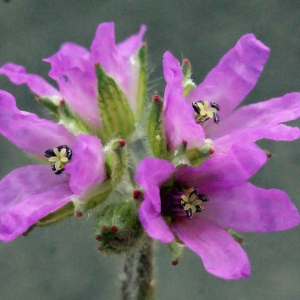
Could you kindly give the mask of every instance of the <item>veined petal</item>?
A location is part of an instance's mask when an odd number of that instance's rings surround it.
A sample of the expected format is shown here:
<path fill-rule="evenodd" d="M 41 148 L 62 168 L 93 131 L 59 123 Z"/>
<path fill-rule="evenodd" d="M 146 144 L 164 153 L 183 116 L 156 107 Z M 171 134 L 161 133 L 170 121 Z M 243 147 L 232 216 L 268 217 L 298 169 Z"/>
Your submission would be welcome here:
<path fill-rule="evenodd" d="M 102 147 L 101 142 L 97 137 L 93 136 L 86 135 L 80 134 L 77 139 L 72 149 L 72 158 L 70 163 L 65 166 L 66 171 L 70 174 L 70 178 L 69 185 L 74 194 L 79 195 L 83 193 L 86 189 L 92 185 L 97 184 L 103 182 L 106 178 L 104 155 Z"/>
<path fill-rule="evenodd" d="M 204 162 L 199 168 L 189 167 L 183 167 L 178 170 L 175 176 L 175 180 L 178 180 L 181 184 L 185 184 L 187 186 L 197 186 L 204 185 L 208 183 L 218 185 L 234 186 L 245 181 L 255 174 L 267 160 L 267 156 L 259 147 L 254 144 L 236 144 L 226 153 L 217 153 L 213 155 L 213 157 Z"/>
<path fill-rule="evenodd" d="M 7 63 L 0 68 L 0 73 L 5 75 L 15 84 L 19 85 L 23 84 L 27 84 L 31 91 L 39 96 L 47 97 L 57 99 L 57 101 L 61 100 L 62 96 L 60 92 L 41 77 L 37 75 L 33 74 L 27 74 L 25 68 L 22 66 L 11 63 Z"/>
<path fill-rule="evenodd" d="M 268 190 L 256 187 L 249 183 L 244 183 L 239 186 L 229 189 L 215 188 L 213 189 L 203 186 L 200 191 L 206 194 L 210 201 L 205 204 L 205 209 L 201 214 L 203 217 L 208 218 L 223 228 L 228 228 L 239 231 L 247 231 L 268 232 L 289 229 L 298 225 L 300 221 L 300 217 L 295 206 L 291 202 L 287 194 L 282 191 L 274 189 Z"/>
<path fill-rule="evenodd" d="M 225 152 L 232 147 L 232 145 L 245 142 L 250 143 L 254 142 L 263 138 L 277 140 L 292 141 L 300 138 L 300 129 L 297 127 L 291 127 L 283 124 L 279 124 L 269 128 L 245 128 L 239 129 L 219 138 L 214 139 L 214 147 L 217 152 Z"/>
<path fill-rule="evenodd" d="M 203 146 L 205 135 L 202 126 L 199 126 L 195 121 L 194 116 L 194 112 L 191 105 L 187 104 L 183 95 L 183 76 L 180 64 L 170 52 L 165 52 L 163 60 L 164 75 L 167 83 L 164 96 L 165 103 L 164 116 L 164 126 L 169 148 L 175 148 L 184 141 L 186 141 L 189 148 L 198 147 Z"/>
<path fill-rule="evenodd" d="M 300 117 L 300 93 L 290 93 L 278 98 L 274 98 L 267 101 L 257 103 L 245 106 L 238 109 L 220 123 L 217 128 L 210 134 L 209 130 L 205 131 L 209 138 L 215 139 L 219 137 L 224 136 L 236 130 L 250 128 L 262 128 L 264 129 L 273 127 L 280 123 L 294 120 Z"/>
<path fill-rule="evenodd" d="M 14 97 L 9 93 L 0 90 L 0 133 L 10 141 L 20 148 L 33 154 L 43 158 L 45 149 L 52 149 L 61 145 L 67 145 L 71 148 L 75 140 L 75 136 L 68 131 L 65 127 L 45 119 L 41 119 L 34 114 L 18 110 Z"/>
<path fill-rule="evenodd" d="M 227 115 L 239 105 L 255 85 L 261 73 L 269 54 L 269 49 L 252 34 L 248 34 L 240 38 L 235 47 L 225 54 L 217 66 L 209 73 L 201 84 L 188 95 L 187 99 L 190 104 L 194 101 L 205 100 L 217 103 L 220 108 L 218 114 L 223 121 Z M 217 130 L 219 126 L 211 122 L 205 124 L 205 128 L 214 127 L 210 130 Z"/>
<path fill-rule="evenodd" d="M 0 181 L 0 239 L 6 242 L 10 241 L 25 231 L 36 222 L 50 213 L 58 209 L 70 201 L 72 193 L 68 186 L 68 174 L 64 173 L 58 176 L 53 173 L 49 165 L 32 165 L 16 169 L 10 173 Z"/>
<path fill-rule="evenodd" d="M 205 269 L 213 275 L 226 279 L 237 279 L 247 277 L 250 275 L 250 264 L 246 254 L 239 244 L 223 229 L 206 219 L 201 217 L 197 218 L 195 217 L 192 221 L 184 218 L 171 224 L 172 230 L 177 234 L 179 239 L 184 242 L 186 246 L 199 255 L 202 259 Z"/>
<path fill-rule="evenodd" d="M 97 81 L 93 63 L 89 59 L 89 52 L 84 48 L 78 45 L 71 43 L 65 43 L 56 54 L 43 60 L 51 64 L 51 69 L 49 73 L 50 77 L 57 81 L 60 90 L 64 99 L 76 113 L 80 115 L 93 125 L 99 127 L 100 125 L 99 111 L 97 99 Z"/>

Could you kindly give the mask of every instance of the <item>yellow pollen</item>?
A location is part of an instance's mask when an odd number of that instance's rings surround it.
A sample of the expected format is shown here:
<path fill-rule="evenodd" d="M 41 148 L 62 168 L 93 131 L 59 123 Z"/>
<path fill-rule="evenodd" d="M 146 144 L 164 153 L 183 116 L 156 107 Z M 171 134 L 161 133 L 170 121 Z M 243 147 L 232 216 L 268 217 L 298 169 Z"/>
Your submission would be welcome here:
<path fill-rule="evenodd" d="M 207 101 L 203 101 L 203 103 L 201 102 L 197 102 L 196 104 L 198 107 L 200 112 L 201 113 L 197 114 L 197 123 L 203 122 L 209 119 L 214 117 L 214 113 L 218 112 L 217 111 L 217 109 L 210 106 L 209 102 Z"/>
<path fill-rule="evenodd" d="M 67 156 L 66 158 L 66 149 L 64 148 L 62 148 L 60 152 L 58 149 L 59 148 L 54 148 L 53 151 L 55 155 L 49 158 L 48 157 L 48 161 L 55 164 L 55 169 L 58 170 L 62 169 L 69 160 Z"/>
<path fill-rule="evenodd" d="M 201 209 L 202 210 L 205 208 L 200 205 L 204 202 L 203 201 L 199 199 L 195 189 L 193 188 L 191 188 L 187 190 L 186 194 L 182 195 L 181 198 L 181 205 L 182 205 L 184 210 L 186 211 L 190 210 L 191 212 L 191 218 L 197 210 L 197 207 Z"/>

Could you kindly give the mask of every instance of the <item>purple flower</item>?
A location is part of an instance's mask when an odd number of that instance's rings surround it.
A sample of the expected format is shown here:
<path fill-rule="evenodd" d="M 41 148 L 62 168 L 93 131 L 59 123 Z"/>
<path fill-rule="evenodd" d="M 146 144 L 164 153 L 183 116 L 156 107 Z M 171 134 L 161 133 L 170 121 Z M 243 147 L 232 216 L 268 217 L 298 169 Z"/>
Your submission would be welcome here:
<path fill-rule="evenodd" d="M 95 64 L 100 63 L 108 74 L 114 78 L 125 94 L 134 111 L 136 108 L 136 95 L 138 87 L 139 64 L 136 60 L 135 56 L 138 50 L 142 45 L 142 40 L 146 27 L 142 25 L 139 33 L 130 37 L 117 45 L 115 44 L 114 27 L 114 23 L 103 23 L 98 26 L 95 37 L 92 43 L 90 52 L 83 47 L 73 43 L 64 43 L 56 54 L 43 60 L 51 64 L 51 69 L 49 75 L 52 79 L 56 80 L 59 87 L 59 91 L 48 83 L 38 75 L 31 74 L 27 74 L 24 67 L 16 65 L 12 63 L 7 63 L 0 68 L 0 74 L 5 74 L 14 84 L 22 84 L 26 83 L 35 94 L 41 97 L 49 98 L 58 104 L 61 99 L 64 99 L 72 109 L 84 119 L 96 127 L 100 127 L 100 118 L 97 97 L 97 80 L 95 70 Z"/>
<path fill-rule="evenodd" d="M 235 47 L 225 54 L 217 66 L 209 73 L 201 84 L 190 92 L 185 99 L 184 92 L 183 76 L 180 64 L 169 51 L 165 53 L 163 60 L 164 75 L 167 83 L 164 96 L 165 101 L 164 124 L 169 148 L 177 147 L 183 140 L 187 141 L 189 147 L 202 147 L 205 139 L 212 139 L 215 149 L 222 152 L 226 151 L 235 143 L 246 142 L 251 143 L 263 138 L 291 141 L 300 138 L 300 129 L 280 124 L 300 117 L 300 93 L 292 93 L 276 98 L 238 108 L 237 107 L 254 87 L 268 57 L 269 49 L 252 35 L 251 33 L 240 38 Z"/>
<path fill-rule="evenodd" d="M 80 134 L 76 137 L 63 126 L 48 120 L 40 118 L 34 114 L 18 110 L 13 95 L 0 90 L 0 133 L 10 141 L 20 148 L 40 158 L 44 158 L 45 150 L 49 154 L 52 167 L 50 163 L 30 165 L 16 169 L 3 178 L 0 182 L 0 239 L 7 243 L 25 231 L 32 225 L 50 213 L 55 211 L 83 193 L 86 189 L 107 179 L 104 163 L 104 155 L 101 142 L 97 137 L 93 136 Z M 64 154 L 69 150 L 69 155 Z M 57 176 L 53 171 L 57 171 Z"/>
<path fill-rule="evenodd" d="M 288 197 L 283 191 L 273 189 L 267 190 L 253 186 L 247 180 L 266 162 L 266 155 L 254 144 L 239 144 L 233 146 L 227 153 L 217 153 L 198 168 L 188 166 L 177 169 L 169 162 L 161 159 L 146 158 L 139 164 L 135 180 L 144 188 L 144 199 L 139 210 L 140 221 L 150 237 L 159 240 L 164 243 L 169 243 L 175 240 L 174 234 L 189 248 L 200 256 L 207 271 L 216 276 L 226 279 L 235 279 L 250 276 L 250 265 L 246 254 L 242 248 L 225 229 L 230 229 L 243 232 L 266 232 L 282 230 L 291 228 L 299 224 L 299 216 L 297 210 Z"/>

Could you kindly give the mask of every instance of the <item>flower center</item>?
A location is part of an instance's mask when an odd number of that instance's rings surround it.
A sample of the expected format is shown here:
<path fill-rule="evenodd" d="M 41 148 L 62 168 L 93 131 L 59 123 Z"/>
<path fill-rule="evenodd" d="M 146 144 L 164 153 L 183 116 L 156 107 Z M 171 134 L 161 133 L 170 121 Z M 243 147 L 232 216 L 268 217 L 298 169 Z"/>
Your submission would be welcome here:
<path fill-rule="evenodd" d="M 51 167 L 55 174 L 61 174 L 64 170 L 65 165 L 71 160 L 72 155 L 72 151 L 68 146 L 64 145 L 57 147 L 53 149 L 47 149 L 44 153 L 45 157 L 48 157 L 48 161 L 51 163 Z"/>
<path fill-rule="evenodd" d="M 197 124 L 202 123 L 212 118 L 213 119 L 215 123 L 219 123 L 220 120 L 218 115 L 217 112 L 218 111 L 220 110 L 219 106 L 216 103 L 212 102 L 205 101 L 199 100 L 201 101 L 193 102 L 192 101 L 192 106 L 196 113 L 197 113 L 196 118 L 196 120 Z"/>
<path fill-rule="evenodd" d="M 183 192 L 165 191 L 162 190 L 160 195 L 161 197 L 161 214 L 173 217 L 174 216 L 187 216 L 191 220 L 193 216 L 196 212 L 200 212 L 205 208 L 200 205 L 204 202 L 208 201 L 208 198 L 202 194 L 198 194 L 196 188 L 191 187 Z"/>

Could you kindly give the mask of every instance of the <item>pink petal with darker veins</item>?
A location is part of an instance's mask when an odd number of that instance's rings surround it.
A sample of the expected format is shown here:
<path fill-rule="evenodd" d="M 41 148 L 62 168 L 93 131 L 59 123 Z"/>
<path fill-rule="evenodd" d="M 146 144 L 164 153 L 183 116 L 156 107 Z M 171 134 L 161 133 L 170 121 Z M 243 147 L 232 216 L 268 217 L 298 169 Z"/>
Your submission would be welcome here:
<path fill-rule="evenodd" d="M 214 131 L 210 133 L 209 129 L 206 131 L 207 137 L 214 139 L 224 136 L 238 130 L 242 129 L 263 128 L 261 129 L 271 128 L 283 122 L 294 120 L 300 117 L 300 93 L 292 93 L 286 94 L 283 97 L 270 99 L 270 100 L 249 105 L 239 108 L 222 121 Z"/>
<path fill-rule="evenodd" d="M 64 99 L 77 114 L 81 116 L 87 121 L 97 127 L 101 126 L 100 125 L 99 108 L 97 98 L 97 81 L 93 63 L 89 59 L 90 52 L 79 45 L 72 43 L 66 43 L 61 46 L 59 51 L 49 58 L 43 60 L 51 64 L 51 69 L 49 73 L 50 77 L 57 81 L 61 93 Z"/>
<path fill-rule="evenodd" d="M 188 95 L 187 100 L 190 104 L 195 101 L 204 100 L 217 103 L 220 107 L 220 111 L 218 112 L 221 122 L 242 102 L 255 85 L 261 73 L 269 55 L 269 48 L 255 38 L 254 34 L 247 34 L 240 38 L 235 47 L 225 54 L 216 67 L 212 69 L 201 84 Z M 207 122 L 204 127 L 212 131 L 218 129 L 218 125 L 213 122 Z"/>
<path fill-rule="evenodd" d="M 54 97 L 58 101 L 62 99 L 62 96 L 60 92 L 41 77 L 37 75 L 33 74 L 28 74 L 23 66 L 18 65 L 11 63 L 7 63 L 0 68 L 0 73 L 5 75 L 15 84 L 19 85 L 23 84 L 27 84 L 31 91 L 39 96 L 48 97 Z"/>
<path fill-rule="evenodd" d="M 192 221 L 182 217 L 182 220 L 171 224 L 171 229 L 177 234 L 179 239 L 184 242 L 185 245 L 201 257 L 205 268 L 210 273 L 224 279 L 236 279 L 248 277 L 250 274 L 250 264 L 247 255 L 238 243 L 223 229 L 206 219 L 194 217 Z"/>
<path fill-rule="evenodd" d="M 15 99 L 11 94 L 0 90 L 0 133 L 10 141 L 20 148 L 33 154 L 42 157 L 44 156 L 44 151 L 50 148 L 51 149 L 61 145 L 65 145 L 72 147 L 75 141 L 76 137 L 63 126 L 48 120 L 39 118 L 37 115 L 23 111 L 18 110 Z"/>
<path fill-rule="evenodd" d="M 275 189 L 268 190 L 256 187 L 249 183 L 243 183 L 240 185 L 230 189 L 226 188 L 216 187 L 212 188 L 208 185 L 197 186 L 198 191 L 205 194 L 210 199 L 205 205 L 205 209 L 201 213 L 201 217 L 208 218 L 223 228 L 230 228 L 234 230 L 241 231 L 269 232 L 289 229 L 298 225 L 300 221 L 300 217 L 295 206 L 291 202 L 287 194 L 282 191 Z"/>
<path fill-rule="evenodd" d="M 0 239 L 7 242 L 12 240 L 27 230 L 32 225 L 50 213 L 58 209 L 70 201 L 73 192 L 69 189 L 68 182 L 69 177 L 67 173 L 55 175 L 51 169 L 50 165 L 31 165 L 16 169 L 10 173 L 0 181 Z"/>

